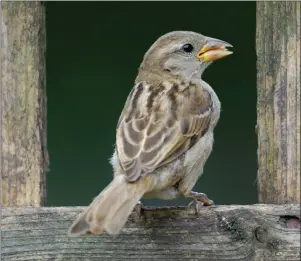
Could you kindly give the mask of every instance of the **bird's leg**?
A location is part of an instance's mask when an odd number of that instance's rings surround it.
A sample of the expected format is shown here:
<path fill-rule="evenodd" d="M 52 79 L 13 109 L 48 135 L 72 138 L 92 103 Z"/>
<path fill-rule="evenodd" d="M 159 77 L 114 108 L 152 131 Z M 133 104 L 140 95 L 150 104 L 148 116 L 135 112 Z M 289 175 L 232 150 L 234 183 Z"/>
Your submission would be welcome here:
<path fill-rule="evenodd" d="M 186 195 L 185 196 L 185 197 L 194 199 L 193 200 L 193 201 L 189 203 L 188 208 L 191 209 L 197 213 L 198 213 L 200 209 L 204 206 L 213 206 L 214 204 L 213 200 L 210 200 L 207 196 L 206 194 L 192 191 Z"/>
<path fill-rule="evenodd" d="M 184 197 L 193 199 L 193 202 L 190 203 L 188 207 L 190 208 L 194 208 L 197 212 L 200 207 L 206 206 L 210 206 L 214 205 L 214 202 L 208 198 L 206 194 L 192 191 L 192 189 L 195 185 L 198 178 L 198 176 L 196 175 L 188 175 L 182 180 L 177 184 L 177 188 L 178 188 L 180 192 Z"/>
<path fill-rule="evenodd" d="M 204 206 L 210 206 L 214 205 L 214 202 L 208 198 L 206 194 L 192 191 L 187 195 L 186 196 L 187 198 L 191 198 L 197 201 L 203 205 Z"/>

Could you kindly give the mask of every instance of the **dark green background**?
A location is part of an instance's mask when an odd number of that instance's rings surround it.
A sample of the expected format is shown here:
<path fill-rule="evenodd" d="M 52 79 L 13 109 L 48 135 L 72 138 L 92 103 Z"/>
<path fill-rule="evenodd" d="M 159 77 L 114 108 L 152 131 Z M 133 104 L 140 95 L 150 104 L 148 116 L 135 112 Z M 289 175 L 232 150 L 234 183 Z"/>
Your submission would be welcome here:
<path fill-rule="evenodd" d="M 255 44 L 255 2 L 202 2 L 47 2 L 46 7 L 47 39 L 47 87 L 48 109 L 48 147 L 50 155 L 50 171 L 48 175 L 48 205 L 86 205 L 112 180 L 112 171 L 108 160 L 112 153 L 115 140 L 115 127 L 126 98 L 132 87 L 139 65 L 144 54 L 153 42 L 164 33 L 175 30 L 190 30 L 230 42 L 234 47 L 234 54 L 215 63 L 205 72 L 204 79 L 214 88 L 222 103 L 221 118 L 216 128 L 214 149 L 205 167 L 204 174 L 197 183 L 196 190 L 204 192 L 218 204 L 249 204 L 257 202 L 256 176 L 257 170 L 257 160 L 256 156 L 257 142 L 254 128 L 256 123 L 256 67 Z M 152 200 L 145 203 L 154 205 L 175 203 Z M 182 199 L 176 203 L 184 203 Z"/>

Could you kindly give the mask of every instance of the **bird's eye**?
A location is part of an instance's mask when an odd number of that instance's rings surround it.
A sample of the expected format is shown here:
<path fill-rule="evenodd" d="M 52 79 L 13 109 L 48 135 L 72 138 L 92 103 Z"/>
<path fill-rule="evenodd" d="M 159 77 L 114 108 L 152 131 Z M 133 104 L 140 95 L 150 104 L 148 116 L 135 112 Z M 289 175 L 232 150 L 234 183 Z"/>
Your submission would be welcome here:
<path fill-rule="evenodd" d="M 194 49 L 192 45 L 190 44 L 185 44 L 182 46 L 182 50 L 186 53 L 191 53 L 193 50 Z"/>

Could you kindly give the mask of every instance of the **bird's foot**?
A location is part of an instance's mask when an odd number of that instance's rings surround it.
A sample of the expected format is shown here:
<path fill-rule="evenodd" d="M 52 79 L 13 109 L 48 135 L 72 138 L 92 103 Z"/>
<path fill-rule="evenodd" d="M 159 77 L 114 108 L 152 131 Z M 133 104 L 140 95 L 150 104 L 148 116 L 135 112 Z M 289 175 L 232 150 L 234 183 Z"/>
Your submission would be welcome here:
<path fill-rule="evenodd" d="M 213 206 L 214 204 L 213 200 L 209 199 L 206 194 L 202 193 L 196 192 L 191 191 L 188 196 L 185 197 L 190 198 L 191 198 L 194 200 L 188 204 L 188 209 L 190 209 L 197 213 L 201 210 L 200 209 L 204 207 L 205 206 Z"/>
<path fill-rule="evenodd" d="M 191 198 L 198 201 L 203 206 L 210 206 L 214 205 L 214 204 L 213 200 L 210 200 L 206 194 L 197 192 L 191 191 L 187 197 L 190 198 Z"/>

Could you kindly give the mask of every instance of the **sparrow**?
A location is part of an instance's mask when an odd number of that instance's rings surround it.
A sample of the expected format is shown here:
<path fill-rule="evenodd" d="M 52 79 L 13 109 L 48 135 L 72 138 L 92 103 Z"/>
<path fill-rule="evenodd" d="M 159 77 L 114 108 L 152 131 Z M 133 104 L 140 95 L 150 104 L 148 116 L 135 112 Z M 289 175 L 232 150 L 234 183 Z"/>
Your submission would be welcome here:
<path fill-rule="evenodd" d="M 196 199 L 204 205 L 209 205 L 213 203 L 205 194 L 192 191 L 198 179 L 202 175 L 204 166 L 212 150 L 214 139 L 213 131 L 219 119 L 221 104 L 215 92 L 202 78 L 203 71 L 214 61 L 233 53 L 226 48 L 233 46 L 227 42 L 190 31 L 172 31 L 158 38 L 145 54 L 132 89 L 128 96 L 117 124 L 115 149 L 110 161 L 114 172 L 113 179 L 110 183 L 77 218 L 68 230 L 68 235 L 73 237 L 88 234 L 100 234 L 104 232 L 114 235 L 120 233 L 130 215 L 141 198 L 156 198 L 168 200 L 174 199 L 180 196 Z"/>

